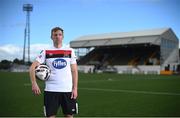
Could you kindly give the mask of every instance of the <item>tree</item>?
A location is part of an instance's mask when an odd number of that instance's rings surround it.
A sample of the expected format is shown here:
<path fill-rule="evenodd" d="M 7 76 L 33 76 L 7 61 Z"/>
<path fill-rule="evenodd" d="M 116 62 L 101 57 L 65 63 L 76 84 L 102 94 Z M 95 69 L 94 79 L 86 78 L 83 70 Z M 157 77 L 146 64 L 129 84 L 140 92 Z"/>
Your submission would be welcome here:
<path fill-rule="evenodd" d="M 13 60 L 13 63 L 18 64 L 24 64 L 23 60 L 20 60 L 16 58 L 16 59 Z"/>
<path fill-rule="evenodd" d="M 12 64 L 12 62 L 7 60 L 2 60 L 0 63 L 0 69 L 10 69 L 10 68 Z"/>

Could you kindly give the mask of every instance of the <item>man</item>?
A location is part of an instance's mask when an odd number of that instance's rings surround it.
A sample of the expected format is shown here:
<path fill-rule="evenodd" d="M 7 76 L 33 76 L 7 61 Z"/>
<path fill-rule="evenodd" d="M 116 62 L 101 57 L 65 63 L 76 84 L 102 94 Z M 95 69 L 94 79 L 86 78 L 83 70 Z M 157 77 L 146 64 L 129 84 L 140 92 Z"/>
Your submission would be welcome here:
<path fill-rule="evenodd" d="M 44 101 L 44 112 L 46 117 L 55 117 L 57 113 L 59 107 L 61 106 L 63 113 L 65 117 L 72 117 L 74 116 L 72 115 L 77 113 L 77 106 L 76 99 L 78 95 L 77 88 L 78 90 L 78 73 L 77 68 L 76 57 L 73 49 L 72 48 L 62 47 L 62 42 L 64 37 L 63 33 L 63 29 L 58 27 L 56 27 L 51 30 L 51 38 L 53 42 L 53 47 L 50 49 L 45 50 L 41 51 L 40 55 L 38 55 L 36 59 L 32 64 L 30 68 L 30 75 L 32 86 L 32 90 L 35 95 L 37 95 L 41 94 L 41 91 L 36 81 L 35 72 L 35 67 L 41 64 L 45 64 L 44 63 L 47 65 L 51 68 L 51 73 L 50 77 L 46 82 L 45 80 Z"/>

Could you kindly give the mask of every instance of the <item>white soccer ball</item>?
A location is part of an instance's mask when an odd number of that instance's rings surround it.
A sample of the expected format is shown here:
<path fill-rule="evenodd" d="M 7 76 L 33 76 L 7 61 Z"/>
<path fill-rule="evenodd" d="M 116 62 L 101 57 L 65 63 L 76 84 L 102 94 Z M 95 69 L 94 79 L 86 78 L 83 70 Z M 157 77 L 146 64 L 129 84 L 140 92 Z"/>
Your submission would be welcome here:
<path fill-rule="evenodd" d="M 38 66 L 35 68 L 35 74 L 36 78 L 44 81 L 48 80 L 50 76 L 51 72 L 50 68 L 46 65 L 44 64 L 42 64 Z"/>

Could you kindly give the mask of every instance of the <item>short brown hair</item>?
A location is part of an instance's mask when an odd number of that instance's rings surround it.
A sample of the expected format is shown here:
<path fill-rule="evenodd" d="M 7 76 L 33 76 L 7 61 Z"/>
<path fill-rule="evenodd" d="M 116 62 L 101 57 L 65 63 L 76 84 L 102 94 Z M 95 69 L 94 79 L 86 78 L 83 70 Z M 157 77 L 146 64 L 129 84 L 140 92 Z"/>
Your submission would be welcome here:
<path fill-rule="evenodd" d="M 51 38 L 54 31 L 55 32 L 59 30 L 63 32 L 61 33 L 64 33 L 64 30 L 62 28 L 58 27 L 54 27 L 51 31 Z"/>

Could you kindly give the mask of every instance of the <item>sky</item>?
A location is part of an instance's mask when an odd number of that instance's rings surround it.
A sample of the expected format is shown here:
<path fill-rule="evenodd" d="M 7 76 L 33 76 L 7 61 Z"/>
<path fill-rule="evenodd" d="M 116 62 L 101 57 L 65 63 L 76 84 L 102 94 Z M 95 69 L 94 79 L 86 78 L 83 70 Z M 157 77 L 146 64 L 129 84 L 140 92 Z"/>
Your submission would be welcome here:
<path fill-rule="evenodd" d="M 5 60 L 3 59 L 12 60 L 16 58 L 22 59 L 23 52 L 23 48 L 24 32 L 26 21 L 26 12 L 23 11 L 23 4 L 33 4 L 33 10 L 30 14 L 30 23 L 31 51 L 31 60 L 33 60 L 39 53 L 42 49 L 50 47 L 52 45 L 52 41 L 50 37 L 50 32 L 52 28 L 58 26 L 64 28 L 64 45 L 68 46 L 70 41 L 74 40 L 79 37 L 85 35 L 106 33 L 117 32 L 125 32 L 159 28 L 166 28 L 170 26 L 179 39 L 180 37 L 180 15 L 178 11 L 180 11 L 180 0 L 0 0 L 0 60 Z"/>

